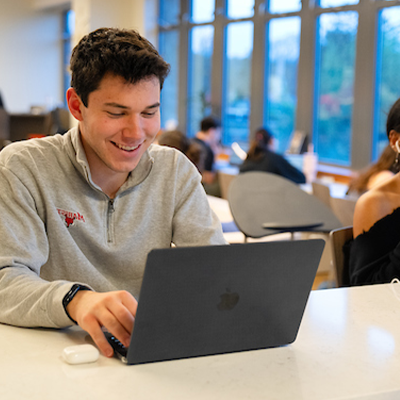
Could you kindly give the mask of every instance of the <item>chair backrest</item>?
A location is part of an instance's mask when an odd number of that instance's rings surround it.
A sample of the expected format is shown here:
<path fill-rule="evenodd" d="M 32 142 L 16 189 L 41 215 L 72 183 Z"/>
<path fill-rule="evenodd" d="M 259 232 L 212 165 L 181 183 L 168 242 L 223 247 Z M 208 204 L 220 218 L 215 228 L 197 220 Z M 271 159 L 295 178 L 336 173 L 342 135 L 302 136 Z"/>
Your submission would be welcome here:
<path fill-rule="evenodd" d="M 7 111 L 3 108 L 0 108 L 0 139 L 7 140 L 10 138 L 10 128 L 9 115 Z"/>
<path fill-rule="evenodd" d="M 312 188 L 312 194 L 318 198 L 322 201 L 329 207 L 331 207 L 331 195 L 329 186 L 326 185 L 316 181 L 311 182 Z"/>
<path fill-rule="evenodd" d="M 345 254 L 343 248 L 345 243 L 353 238 L 353 226 L 348 226 L 337 229 L 330 231 L 330 239 L 332 251 L 332 259 L 334 270 L 336 276 L 336 280 L 338 287 L 346 286 L 345 269 Z"/>
<path fill-rule="evenodd" d="M 52 122 L 51 113 L 35 115 L 36 114 L 10 114 L 10 140 L 14 141 L 28 139 L 29 137 L 33 137 L 43 135 L 43 136 L 51 134 Z"/>
<path fill-rule="evenodd" d="M 331 208 L 333 212 L 340 221 L 343 226 L 349 226 L 353 224 L 353 217 L 355 208 L 355 204 L 357 199 L 346 196 L 347 197 L 337 197 L 331 196 L 330 190 L 329 186 L 326 185 L 315 180 L 312 184 L 312 193 L 329 207 Z"/>
<path fill-rule="evenodd" d="M 341 198 L 331 197 L 331 207 L 333 211 L 338 218 L 344 226 L 348 226 L 353 225 L 353 219 L 355 207 L 357 200 L 349 197 Z"/>
<path fill-rule="evenodd" d="M 220 187 L 221 192 L 221 196 L 224 200 L 228 198 L 228 193 L 229 187 L 232 181 L 235 177 L 237 175 L 226 173 L 227 172 L 218 171 L 218 179 Z"/>
<path fill-rule="evenodd" d="M 323 225 L 313 230 L 320 232 L 329 232 L 342 226 L 340 222 L 330 209 L 320 200 L 304 191 L 297 185 L 285 178 L 271 173 L 263 172 L 248 172 L 237 175 L 231 182 L 228 193 L 228 199 L 232 215 L 237 226 L 247 237 L 259 238 L 279 232 L 275 230 L 262 228 L 264 223 L 272 223 L 296 226 L 319 223 Z"/>
<path fill-rule="evenodd" d="M 52 124 L 51 131 L 52 135 L 58 133 L 62 134 L 66 133 L 70 128 L 70 114 L 68 110 L 68 109 L 58 107 L 51 111 Z"/>

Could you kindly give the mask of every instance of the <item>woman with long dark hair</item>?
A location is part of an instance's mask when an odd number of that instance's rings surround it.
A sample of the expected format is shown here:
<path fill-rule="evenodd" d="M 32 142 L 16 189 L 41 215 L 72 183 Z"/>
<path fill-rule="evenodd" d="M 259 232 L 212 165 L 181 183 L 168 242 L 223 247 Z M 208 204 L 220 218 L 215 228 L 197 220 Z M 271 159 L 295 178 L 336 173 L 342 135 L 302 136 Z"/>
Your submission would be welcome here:
<path fill-rule="evenodd" d="M 360 197 L 356 204 L 353 222 L 353 232 L 354 240 L 351 244 L 349 266 L 350 284 L 354 285 L 390 282 L 394 278 L 400 278 L 400 175 L 398 173 L 382 184 L 368 191 Z M 398 171 L 400 155 L 400 98 L 393 105 L 388 115 L 386 129 L 390 145 L 396 155 L 393 170 Z"/>
<path fill-rule="evenodd" d="M 246 159 L 240 167 L 240 172 L 257 171 L 261 171 L 273 173 L 281 176 L 299 184 L 305 183 L 306 179 L 304 174 L 289 163 L 282 155 L 278 154 L 271 150 L 272 140 L 273 138 L 271 133 L 265 128 L 259 128 L 255 133 L 254 138 L 250 144 Z"/>

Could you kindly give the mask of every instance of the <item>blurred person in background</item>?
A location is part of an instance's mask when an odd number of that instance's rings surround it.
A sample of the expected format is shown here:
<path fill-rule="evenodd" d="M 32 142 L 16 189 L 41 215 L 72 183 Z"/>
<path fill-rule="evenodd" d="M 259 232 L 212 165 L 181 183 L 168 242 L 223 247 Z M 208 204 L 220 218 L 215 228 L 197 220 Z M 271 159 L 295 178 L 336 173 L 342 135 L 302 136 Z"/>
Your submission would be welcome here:
<path fill-rule="evenodd" d="M 353 240 L 350 247 L 349 269 L 350 285 L 359 285 L 391 282 L 395 278 L 400 278 L 400 174 L 397 173 L 390 178 L 361 195 L 356 204 L 353 222 Z M 389 111 L 386 126 L 386 131 L 391 149 L 395 153 L 394 172 L 399 170 L 400 158 L 400 99 L 398 99 Z"/>
<path fill-rule="evenodd" d="M 221 123 L 216 117 L 208 116 L 201 120 L 200 125 L 200 131 L 197 132 L 193 140 L 202 146 L 205 153 L 204 170 L 202 174 L 202 183 L 207 194 L 220 197 L 221 195 L 217 174 L 215 170 L 215 156 L 219 151 L 221 136 Z"/>
<path fill-rule="evenodd" d="M 359 172 L 359 174 L 350 182 L 347 194 L 350 195 L 354 194 L 358 196 L 362 194 L 392 177 L 397 173 L 395 159 L 396 161 L 396 153 L 389 144 L 383 151 L 377 162 L 369 166 L 365 169 Z"/>
<path fill-rule="evenodd" d="M 282 155 L 275 153 L 272 149 L 273 137 L 270 131 L 262 127 L 255 132 L 254 139 L 250 142 L 250 146 L 246 158 L 240 167 L 240 172 L 259 171 L 273 173 L 281 176 L 292 181 L 297 184 L 302 184 L 306 182 L 305 175 L 300 171 L 289 163 Z"/>
<path fill-rule="evenodd" d="M 158 139 L 158 144 L 164 146 L 172 147 L 180 151 L 186 155 L 189 159 L 196 166 L 200 173 L 203 173 L 204 169 L 205 158 L 206 154 L 203 147 L 198 143 L 190 139 L 179 130 L 169 130 L 171 131 L 166 131 L 161 134 Z"/>

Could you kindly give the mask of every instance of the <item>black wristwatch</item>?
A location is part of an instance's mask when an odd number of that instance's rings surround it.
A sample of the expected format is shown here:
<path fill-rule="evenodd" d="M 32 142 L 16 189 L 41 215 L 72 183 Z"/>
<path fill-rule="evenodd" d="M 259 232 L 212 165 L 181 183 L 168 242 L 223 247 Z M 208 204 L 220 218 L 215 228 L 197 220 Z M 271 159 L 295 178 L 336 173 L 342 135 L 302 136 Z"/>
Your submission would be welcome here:
<path fill-rule="evenodd" d="M 73 319 L 72 319 L 67 310 L 67 307 L 79 290 L 91 290 L 90 288 L 83 285 L 78 284 L 74 284 L 69 291 L 64 297 L 62 303 L 65 311 L 68 317 L 76 324 L 78 323 Z"/>

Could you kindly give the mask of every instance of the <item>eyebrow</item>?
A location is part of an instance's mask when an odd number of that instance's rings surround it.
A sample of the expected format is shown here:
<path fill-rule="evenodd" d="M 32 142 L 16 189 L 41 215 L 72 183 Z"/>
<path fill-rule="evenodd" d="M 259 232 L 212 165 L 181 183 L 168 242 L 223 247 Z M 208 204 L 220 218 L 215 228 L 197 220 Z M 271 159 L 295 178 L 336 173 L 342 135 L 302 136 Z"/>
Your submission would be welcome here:
<path fill-rule="evenodd" d="M 122 105 L 118 103 L 110 102 L 112 103 L 105 103 L 105 106 L 109 106 L 111 107 L 123 109 L 129 109 L 129 107 Z M 155 103 L 144 108 L 147 109 L 152 109 L 160 107 L 160 103 L 158 102 L 156 103 Z"/>

